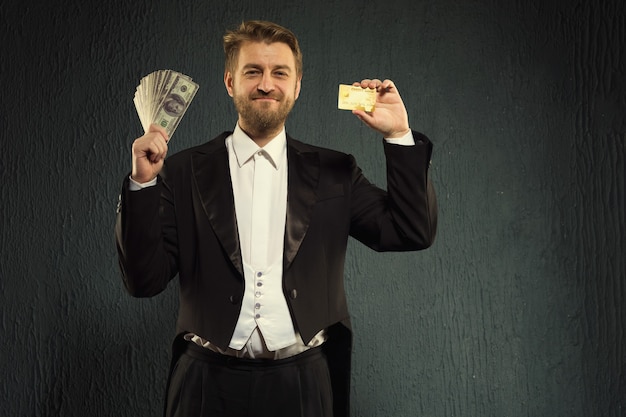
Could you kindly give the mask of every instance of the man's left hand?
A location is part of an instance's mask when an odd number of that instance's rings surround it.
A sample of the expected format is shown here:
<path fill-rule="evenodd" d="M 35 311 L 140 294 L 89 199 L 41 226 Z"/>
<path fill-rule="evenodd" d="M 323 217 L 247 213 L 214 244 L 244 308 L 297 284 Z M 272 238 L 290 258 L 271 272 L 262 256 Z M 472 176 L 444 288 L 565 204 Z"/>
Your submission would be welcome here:
<path fill-rule="evenodd" d="M 382 134 L 384 138 L 399 138 L 404 136 L 410 131 L 407 112 L 400 95 L 393 81 L 387 79 L 381 82 L 379 79 L 365 79 L 360 82 L 355 82 L 352 86 L 359 86 L 363 88 L 375 89 L 377 91 L 375 108 L 373 112 L 366 112 L 362 110 L 353 110 L 353 113 L 367 125 L 371 128 Z"/>

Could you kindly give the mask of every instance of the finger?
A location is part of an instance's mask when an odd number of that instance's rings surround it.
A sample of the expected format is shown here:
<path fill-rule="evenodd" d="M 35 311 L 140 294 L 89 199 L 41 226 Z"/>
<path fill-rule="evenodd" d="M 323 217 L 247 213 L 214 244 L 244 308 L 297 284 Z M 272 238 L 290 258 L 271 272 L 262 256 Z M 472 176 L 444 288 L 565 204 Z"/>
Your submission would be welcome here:
<path fill-rule="evenodd" d="M 362 81 L 353 83 L 353 86 L 359 86 L 362 88 L 368 88 L 375 89 L 377 85 L 377 82 L 380 83 L 380 80 L 364 79 Z"/>
<path fill-rule="evenodd" d="M 133 145 L 133 154 L 140 158 L 144 157 L 151 162 L 157 162 L 165 158 L 168 148 L 167 142 L 166 142 L 164 137 L 158 132 L 150 132 L 138 139 L 137 139 Z"/>
<path fill-rule="evenodd" d="M 168 137 L 166 132 L 160 128 L 158 130 L 156 125 L 152 125 L 155 127 L 154 131 L 151 127 L 142 137 L 136 139 L 133 145 L 133 152 L 143 152 L 154 149 L 150 147 L 154 144 L 152 143 L 158 144 L 167 147 L 167 141 Z"/>
<path fill-rule="evenodd" d="M 366 112 L 363 110 L 353 110 L 352 113 L 360 119 L 360 120 L 369 125 L 370 124 L 373 117 L 371 113 Z"/>
<path fill-rule="evenodd" d="M 368 88 L 378 90 L 381 84 L 381 81 L 378 79 L 366 79 L 362 81 L 362 85 L 364 88 Z"/>
<path fill-rule="evenodd" d="M 381 91 L 388 92 L 394 89 L 395 87 L 395 85 L 392 80 L 386 79 L 385 80 L 381 82 L 378 88 L 378 91 Z"/>
<path fill-rule="evenodd" d="M 385 79 L 384 81 L 374 78 L 376 79 L 364 79 L 360 82 L 353 83 L 353 86 L 361 86 L 362 88 L 366 88 L 375 89 L 379 92 L 383 93 L 392 91 L 392 90 L 396 89 L 395 85 L 393 81 L 389 79 Z"/>
<path fill-rule="evenodd" d="M 154 138 L 154 140 L 150 143 L 149 148 L 149 159 L 154 163 L 158 162 L 162 160 L 166 157 L 168 149 L 167 143 L 165 141 L 163 137 L 159 135 L 159 136 Z"/>
<path fill-rule="evenodd" d="M 151 124 L 149 128 L 147 133 L 159 133 L 163 138 L 163 139 L 166 143 L 169 142 L 169 136 L 167 132 L 163 127 L 156 124 Z"/>
<path fill-rule="evenodd" d="M 156 125 L 152 125 L 149 131 L 149 135 L 151 135 L 151 141 L 154 145 L 158 151 L 157 153 L 161 155 L 167 152 L 168 146 L 168 142 L 169 138 L 165 129 L 160 126 Z"/>

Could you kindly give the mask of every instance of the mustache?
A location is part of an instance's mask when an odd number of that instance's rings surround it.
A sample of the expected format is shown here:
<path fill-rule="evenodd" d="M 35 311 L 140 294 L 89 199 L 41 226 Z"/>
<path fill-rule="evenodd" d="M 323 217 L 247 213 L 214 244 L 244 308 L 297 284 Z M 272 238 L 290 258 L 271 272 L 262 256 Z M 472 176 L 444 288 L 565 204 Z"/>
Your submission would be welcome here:
<path fill-rule="evenodd" d="M 250 95 L 251 100 L 252 99 L 261 99 L 268 98 L 273 99 L 278 101 L 282 100 L 283 96 L 282 94 L 281 94 L 257 92 Z"/>

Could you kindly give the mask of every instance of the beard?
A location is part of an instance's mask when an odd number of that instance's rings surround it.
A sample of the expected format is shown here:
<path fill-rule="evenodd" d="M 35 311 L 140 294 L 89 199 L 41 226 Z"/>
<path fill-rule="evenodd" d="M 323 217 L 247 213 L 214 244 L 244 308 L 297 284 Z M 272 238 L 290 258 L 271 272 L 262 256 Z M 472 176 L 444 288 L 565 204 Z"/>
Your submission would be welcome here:
<path fill-rule="evenodd" d="M 287 118 L 295 103 L 295 100 L 279 93 L 265 94 L 258 92 L 248 97 L 236 94 L 233 98 L 235 106 L 243 123 L 248 129 L 254 131 L 250 133 L 263 133 L 281 129 L 285 123 Z M 272 109 L 273 103 L 269 102 L 257 103 L 253 102 L 255 98 L 265 98 L 263 97 L 278 99 L 278 108 Z"/>

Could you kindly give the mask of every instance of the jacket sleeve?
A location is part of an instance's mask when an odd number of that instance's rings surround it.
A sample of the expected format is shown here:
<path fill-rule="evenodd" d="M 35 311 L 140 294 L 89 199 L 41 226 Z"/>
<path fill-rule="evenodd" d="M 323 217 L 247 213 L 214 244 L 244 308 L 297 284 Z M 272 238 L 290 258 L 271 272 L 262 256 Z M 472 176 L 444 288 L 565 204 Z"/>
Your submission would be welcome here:
<path fill-rule="evenodd" d="M 178 248 L 173 199 L 172 192 L 164 181 L 159 177 L 156 185 L 137 191 L 129 191 L 129 178 L 124 181 L 118 204 L 115 232 L 119 263 L 126 288 L 131 295 L 137 297 L 152 297 L 165 289 L 170 281 L 177 273 Z"/>
<path fill-rule="evenodd" d="M 413 135 L 415 142 L 415 146 L 406 146 L 384 143 L 384 147 L 387 167 L 387 191 L 377 188 L 366 179 L 355 163 L 352 170 L 351 223 L 350 234 L 358 240 L 377 251 L 404 251 L 425 249 L 433 244 L 435 238 L 437 223 L 437 205 L 434 189 L 429 176 L 429 170 L 432 151 L 432 144 L 426 136 L 414 131 Z"/>

